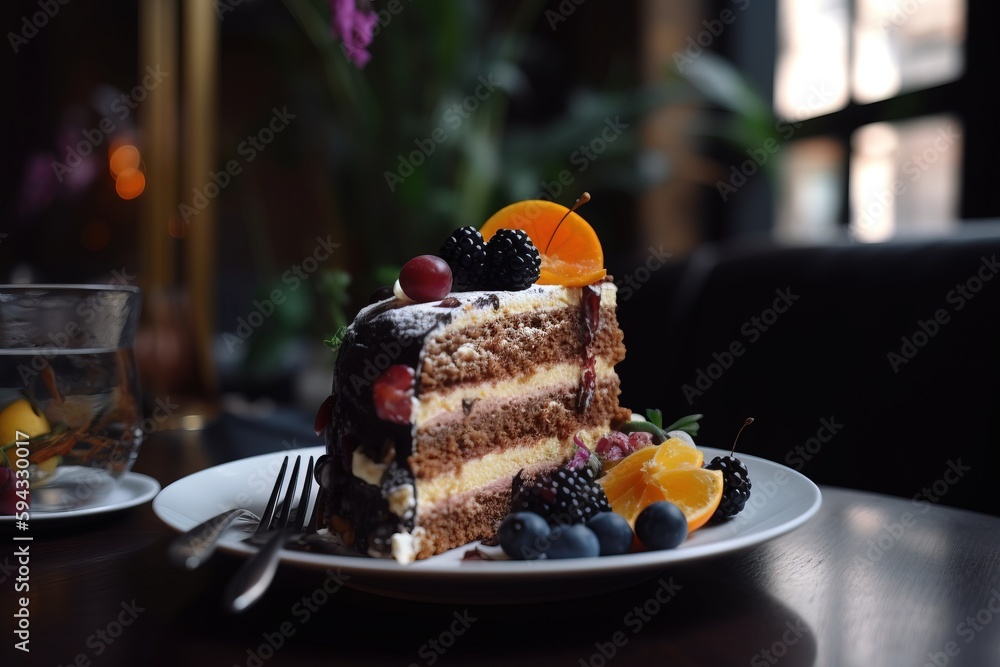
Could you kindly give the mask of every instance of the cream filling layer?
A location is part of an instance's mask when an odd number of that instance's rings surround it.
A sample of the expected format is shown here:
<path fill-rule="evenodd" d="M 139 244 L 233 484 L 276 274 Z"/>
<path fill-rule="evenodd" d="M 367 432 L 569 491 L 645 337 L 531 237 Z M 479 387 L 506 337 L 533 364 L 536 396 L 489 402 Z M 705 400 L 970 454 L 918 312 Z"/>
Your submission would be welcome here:
<path fill-rule="evenodd" d="M 441 475 L 429 480 L 415 480 L 417 501 L 422 508 L 448 499 L 456 495 L 472 491 L 488 485 L 505 476 L 512 476 L 522 469 L 547 461 L 566 461 L 575 453 L 576 447 L 572 440 L 564 442 L 556 438 L 548 438 L 529 446 L 512 448 L 487 454 L 476 460 L 466 462 L 458 472 Z M 606 427 L 583 430 L 577 433 L 590 449 L 606 431 Z"/>
<path fill-rule="evenodd" d="M 526 312 L 550 311 L 568 308 L 579 309 L 582 291 L 578 288 L 560 288 L 549 290 L 542 290 L 538 293 L 533 293 L 521 295 L 502 301 L 498 309 L 480 307 L 469 304 L 462 306 L 461 311 L 454 319 L 448 328 L 452 330 L 472 326 Z M 617 301 L 617 287 L 612 283 L 601 283 L 600 308 L 616 309 Z"/>
<path fill-rule="evenodd" d="M 514 398 L 549 390 L 555 387 L 578 387 L 582 379 L 583 370 L 579 363 L 564 363 L 540 368 L 530 374 L 499 381 L 489 381 L 472 385 L 460 386 L 445 393 L 436 393 L 422 396 L 414 403 L 411 417 L 416 431 L 443 416 L 463 409 L 463 401 L 486 399 L 494 401 Z M 606 359 L 598 357 L 595 361 L 595 370 L 598 383 L 603 379 L 615 376 L 613 367 Z"/>

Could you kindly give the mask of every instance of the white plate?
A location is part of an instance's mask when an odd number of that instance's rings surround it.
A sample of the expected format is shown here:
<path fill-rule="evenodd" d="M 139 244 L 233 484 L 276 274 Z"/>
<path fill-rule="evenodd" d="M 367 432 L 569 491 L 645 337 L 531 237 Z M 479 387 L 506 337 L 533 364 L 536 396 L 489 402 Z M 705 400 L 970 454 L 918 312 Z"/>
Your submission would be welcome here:
<path fill-rule="evenodd" d="M 404 567 L 391 560 L 332 555 L 288 550 L 281 552 L 284 563 L 324 570 L 327 576 L 359 590 L 397 598 L 438 602 L 503 603 L 563 599 L 599 594 L 644 581 L 675 564 L 719 555 L 767 542 L 800 526 L 818 511 L 822 499 L 818 487 L 801 474 L 768 460 L 742 454 L 738 456 L 747 465 L 753 485 L 751 498 L 744 512 L 725 524 L 705 526 L 692 534 L 680 547 L 672 550 L 636 553 L 610 557 L 538 561 L 501 561 L 461 560 L 469 545 Z M 262 511 L 285 451 L 235 461 L 195 473 L 166 487 L 154 500 L 153 510 L 165 523 L 182 532 L 225 510 L 241 505 L 258 513 Z M 256 549 L 240 541 L 245 535 L 233 530 L 224 537 L 219 548 L 238 554 L 250 554 Z M 322 447 L 295 450 L 296 454 L 319 456 L 326 450 Z M 729 453 L 701 447 L 707 459 Z"/>
<path fill-rule="evenodd" d="M 37 510 L 30 511 L 30 521 L 48 521 L 70 519 L 118 511 L 140 505 L 154 498 L 161 489 L 160 483 L 153 478 L 142 474 L 130 472 L 123 476 L 116 487 L 100 501 L 69 510 L 48 512 Z M 0 516 L 0 525 L 13 523 L 16 519 L 13 515 Z"/>

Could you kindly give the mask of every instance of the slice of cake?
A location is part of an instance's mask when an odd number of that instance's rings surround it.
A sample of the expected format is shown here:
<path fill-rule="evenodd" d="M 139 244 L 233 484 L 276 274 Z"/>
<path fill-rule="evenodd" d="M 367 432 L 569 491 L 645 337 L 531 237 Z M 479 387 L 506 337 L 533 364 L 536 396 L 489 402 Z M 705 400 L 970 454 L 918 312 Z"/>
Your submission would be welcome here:
<path fill-rule="evenodd" d="M 535 285 L 519 291 L 456 292 L 433 302 L 413 303 L 393 297 L 364 308 L 346 330 L 338 355 L 326 430 L 327 452 L 317 473 L 326 496 L 326 524 L 347 545 L 372 556 L 392 556 L 401 562 L 424 558 L 493 534 L 509 508 L 512 478 L 522 469 L 528 474 L 562 464 L 575 453 L 574 435 L 591 447 L 614 424 L 628 420 L 630 412 L 618 406 L 619 380 L 613 367 L 624 358 L 623 336 L 616 320 L 616 286 L 607 278 L 590 286 Z"/>

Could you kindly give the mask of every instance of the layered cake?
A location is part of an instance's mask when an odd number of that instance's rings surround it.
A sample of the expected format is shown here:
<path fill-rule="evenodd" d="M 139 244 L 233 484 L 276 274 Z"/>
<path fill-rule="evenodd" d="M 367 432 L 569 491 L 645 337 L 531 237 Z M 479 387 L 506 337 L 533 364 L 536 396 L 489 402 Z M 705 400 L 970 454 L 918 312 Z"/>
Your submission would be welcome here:
<path fill-rule="evenodd" d="M 575 451 L 574 436 L 591 445 L 614 424 L 627 420 L 630 413 L 618 405 L 619 379 L 613 367 L 624 358 L 623 336 L 615 314 L 617 288 L 606 280 L 590 286 L 534 285 L 522 291 L 456 292 L 435 303 L 411 303 L 393 297 L 363 309 L 346 331 L 338 354 L 326 437 L 328 453 L 319 476 L 325 490 L 328 526 L 348 545 L 372 556 L 392 556 L 402 562 L 427 557 L 493 534 L 509 508 L 512 479 L 522 469 L 527 474 L 564 463 Z"/>
<path fill-rule="evenodd" d="M 614 367 L 625 358 L 624 340 L 616 318 L 617 289 L 603 268 L 603 252 L 594 230 L 571 209 L 547 201 L 529 200 L 503 208 L 478 230 L 471 226 L 454 231 L 436 255 L 421 255 L 406 263 L 393 290 L 386 290 L 356 316 L 340 337 L 332 394 L 320 411 L 316 429 L 325 433 L 327 451 L 316 472 L 323 491 L 324 524 L 346 547 L 363 554 L 409 562 L 495 535 L 499 524 L 510 509 L 513 487 L 564 464 L 577 453 L 592 446 L 615 425 L 627 422 L 631 412 L 618 406 L 619 380 Z"/>

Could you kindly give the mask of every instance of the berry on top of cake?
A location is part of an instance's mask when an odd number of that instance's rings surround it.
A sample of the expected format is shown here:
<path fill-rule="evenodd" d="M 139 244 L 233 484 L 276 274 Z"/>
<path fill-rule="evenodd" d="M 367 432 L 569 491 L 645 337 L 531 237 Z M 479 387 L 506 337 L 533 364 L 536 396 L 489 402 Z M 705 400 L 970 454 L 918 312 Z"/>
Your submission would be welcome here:
<path fill-rule="evenodd" d="M 344 333 L 334 370 L 333 391 L 317 423 L 323 425 L 328 449 L 316 472 L 324 493 L 325 524 L 346 545 L 368 556 L 395 557 L 400 563 L 423 558 L 493 535 L 510 508 L 514 481 L 542 478 L 570 460 L 577 449 L 574 437 L 592 446 L 615 425 L 628 421 L 632 413 L 618 404 L 619 382 L 614 366 L 625 358 L 624 340 L 615 315 L 617 289 L 603 269 L 603 255 L 592 229 L 571 210 L 550 202 L 526 201 L 505 208 L 483 226 L 483 233 L 469 226 L 455 231 L 442 245 L 438 256 L 419 256 L 405 265 L 393 291 L 361 311 Z M 582 243 L 562 236 L 583 235 Z"/>

